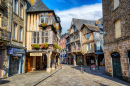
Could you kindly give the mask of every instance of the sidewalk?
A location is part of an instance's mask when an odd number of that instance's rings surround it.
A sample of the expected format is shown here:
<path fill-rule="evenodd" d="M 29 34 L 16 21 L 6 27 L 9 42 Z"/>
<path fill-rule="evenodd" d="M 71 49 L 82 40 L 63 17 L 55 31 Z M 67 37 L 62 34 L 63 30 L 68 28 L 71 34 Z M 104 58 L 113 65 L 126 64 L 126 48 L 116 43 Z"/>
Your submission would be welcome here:
<path fill-rule="evenodd" d="M 27 73 L 15 75 L 13 76 L 2 80 L 2 84 L 1 82 L 0 86 L 33 86 L 37 84 L 46 79 L 55 73 L 59 70 L 61 69 L 57 69 L 55 70 L 50 73 L 46 73 L 46 71 L 45 70 L 39 71 L 34 71 Z"/>

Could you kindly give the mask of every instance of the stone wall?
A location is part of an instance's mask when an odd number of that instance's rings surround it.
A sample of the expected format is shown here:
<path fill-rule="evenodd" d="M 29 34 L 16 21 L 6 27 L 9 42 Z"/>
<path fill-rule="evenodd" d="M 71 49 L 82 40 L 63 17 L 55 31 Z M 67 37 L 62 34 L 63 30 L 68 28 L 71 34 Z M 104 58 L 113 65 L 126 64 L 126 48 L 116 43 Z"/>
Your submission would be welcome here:
<path fill-rule="evenodd" d="M 124 80 L 128 81 L 128 76 L 130 76 L 128 73 L 129 71 L 130 73 L 129 68 L 129 64 L 130 64 L 128 60 L 129 60 L 128 57 L 128 50 L 130 50 L 130 27 L 129 29 L 130 25 L 130 13 L 129 8 L 130 10 L 130 4 L 129 0 L 118 0 L 120 1 L 119 5 L 120 6 L 115 9 L 114 8 L 114 0 L 103 0 L 103 22 L 104 22 L 103 24 L 104 32 L 106 32 L 108 33 L 104 35 L 104 42 L 105 44 L 104 49 L 105 63 L 106 73 L 111 76 L 113 76 L 112 60 L 111 53 L 116 52 L 118 52 L 120 55 L 121 67 L 122 75 Z M 120 19 L 121 23 L 121 37 L 117 39 L 116 40 L 115 31 L 115 21 L 117 20 Z"/>
<path fill-rule="evenodd" d="M 130 5 L 129 0 L 118 0 L 120 1 L 119 8 L 118 6 L 115 10 L 114 7 L 114 0 L 103 0 L 103 17 L 104 27 L 104 31 L 108 33 L 105 35 L 104 34 L 105 39 L 104 40 L 105 44 L 112 43 L 116 41 L 125 39 L 129 37 L 130 37 L 130 28 L 129 30 L 130 24 L 129 25 L 130 21 L 130 13 L 129 8 L 130 10 Z M 120 19 L 121 23 L 121 35 L 122 37 L 118 39 L 115 38 L 115 26 L 114 24 L 116 20 L 117 20 Z"/>
<path fill-rule="evenodd" d="M 129 67 L 128 50 L 130 50 L 130 40 L 124 40 L 126 41 L 122 41 L 119 43 L 115 43 L 108 45 L 107 44 L 104 48 L 105 62 L 106 73 L 111 76 L 113 75 L 112 60 L 111 53 L 116 52 L 118 52 L 120 54 L 121 68 L 123 79 L 127 81 L 128 79 L 129 73 L 128 75 L 129 71 L 129 69 L 128 71 Z"/>

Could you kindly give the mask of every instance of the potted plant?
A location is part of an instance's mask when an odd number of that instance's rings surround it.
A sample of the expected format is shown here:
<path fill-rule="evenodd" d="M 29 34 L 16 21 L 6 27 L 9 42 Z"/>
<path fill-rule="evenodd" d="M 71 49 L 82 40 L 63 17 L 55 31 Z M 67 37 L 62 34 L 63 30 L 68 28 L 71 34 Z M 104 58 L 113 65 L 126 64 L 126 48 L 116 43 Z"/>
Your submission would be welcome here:
<path fill-rule="evenodd" d="M 47 25 L 48 24 L 43 22 L 42 25 L 42 27 L 46 27 Z"/>
<path fill-rule="evenodd" d="M 41 48 L 47 49 L 48 47 L 48 43 L 43 43 L 45 44 L 41 44 Z"/>
<path fill-rule="evenodd" d="M 33 44 L 31 45 L 32 47 L 33 48 L 37 49 L 41 46 L 39 44 Z"/>

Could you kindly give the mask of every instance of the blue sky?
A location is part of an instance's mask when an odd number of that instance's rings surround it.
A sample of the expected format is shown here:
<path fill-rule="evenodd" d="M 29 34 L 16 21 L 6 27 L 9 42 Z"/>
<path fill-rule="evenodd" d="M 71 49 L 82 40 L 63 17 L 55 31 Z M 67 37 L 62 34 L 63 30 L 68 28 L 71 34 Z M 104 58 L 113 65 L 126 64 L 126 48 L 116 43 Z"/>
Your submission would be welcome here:
<path fill-rule="evenodd" d="M 66 32 L 68 28 L 69 30 L 70 26 L 71 23 L 72 19 L 72 18 L 76 18 L 90 20 L 96 20 L 102 17 L 102 0 L 42 0 L 43 2 L 49 9 L 54 10 L 55 10 L 56 13 L 61 19 L 62 30 L 63 28 L 62 33 L 62 34 Z"/>

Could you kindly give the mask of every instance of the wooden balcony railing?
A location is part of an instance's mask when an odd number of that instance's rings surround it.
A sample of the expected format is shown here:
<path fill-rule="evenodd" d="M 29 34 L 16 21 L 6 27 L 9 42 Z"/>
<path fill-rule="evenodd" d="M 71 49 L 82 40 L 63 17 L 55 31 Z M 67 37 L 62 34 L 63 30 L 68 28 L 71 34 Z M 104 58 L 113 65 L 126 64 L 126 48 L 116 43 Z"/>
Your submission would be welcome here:
<path fill-rule="evenodd" d="M 11 32 L 8 31 L 0 28 L 0 40 L 3 41 L 11 41 Z"/>

